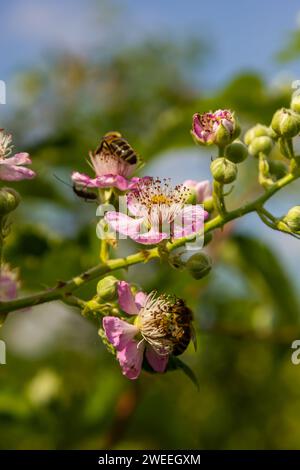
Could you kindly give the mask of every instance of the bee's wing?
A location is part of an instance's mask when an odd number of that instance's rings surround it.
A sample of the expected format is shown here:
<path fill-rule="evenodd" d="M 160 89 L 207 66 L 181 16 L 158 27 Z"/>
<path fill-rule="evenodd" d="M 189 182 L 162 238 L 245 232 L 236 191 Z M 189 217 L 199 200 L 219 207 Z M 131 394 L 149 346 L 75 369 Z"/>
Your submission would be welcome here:
<path fill-rule="evenodd" d="M 194 350 L 197 351 L 198 344 L 197 343 L 197 338 L 196 331 L 193 324 L 192 326 L 191 324 L 191 338 L 194 346 Z"/>

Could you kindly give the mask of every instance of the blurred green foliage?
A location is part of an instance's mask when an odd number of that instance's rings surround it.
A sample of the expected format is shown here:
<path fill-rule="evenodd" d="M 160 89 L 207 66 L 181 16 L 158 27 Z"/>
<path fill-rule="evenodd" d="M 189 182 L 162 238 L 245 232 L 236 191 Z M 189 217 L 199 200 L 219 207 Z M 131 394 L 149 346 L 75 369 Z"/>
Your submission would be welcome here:
<path fill-rule="evenodd" d="M 143 279 L 143 290 L 155 288 L 182 296 L 195 313 L 199 347 L 196 355 L 190 347 L 184 358 L 197 375 L 200 385 L 199 393 L 179 370 L 163 376 L 144 373 L 139 381 L 133 383 L 122 377 L 119 367 L 112 356 L 105 351 L 95 328 L 73 311 L 54 303 L 11 315 L 2 329 L 2 336 L 7 342 L 7 366 L 0 366 L 0 445 L 2 449 L 122 448 L 298 448 L 300 435 L 299 371 L 290 361 L 290 344 L 300 331 L 299 318 L 299 297 L 282 264 L 266 243 L 257 238 L 235 233 L 235 225 L 229 231 L 217 234 L 209 250 L 215 265 L 211 274 L 200 282 L 158 263 L 130 268 L 128 275 L 131 280 L 138 283 Z M 24 293 L 53 285 L 59 280 L 65 280 L 96 263 L 99 249 L 95 231 L 95 206 L 77 199 L 71 188 L 55 178 L 55 174 L 69 184 L 72 170 L 89 171 L 86 161 L 88 150 L 96 147 L 101 136 L 109 130 L 120 130 L 146 161 L 167 150 L 191 147 L 193 143 L 189 133 L 192 114 L 197 111 L 224 107 L 234 109 L 244 125 L 260 122 L 268 124 L 274 111 L 279 107 L 288 104 L 289 97 L 285 89 L 277 93 L 270 91 L 261 77 L 253 72 L 242 73 L 210 96 L 193 80 L 195 68 L 200 69 L 207 53 L 204 44 L 187 41 L 185 45 L 156 40 L 98 56 L 56 55 L 45 69 L 38 68 L 19 74 L 17 82 L 19 105 L 7 126 L 14 134 L 18 148 L 30 151 L 39 178 L 15 185 L 25 198 L 14 219 L 14 228 L 8 240 L 5 256 L 13 266 L 20 266 Z M 242 183 L 235 191 L 254 195 L 258 189 L 248 176 L 255 173 L 253 162 L 246 162 L 241 174 Z M 93 295 L 96 283 L 92 283 L 80 293 L 87 297 Z M 129 243 L 119 252 L 136 250 L 133 243 Z"/>

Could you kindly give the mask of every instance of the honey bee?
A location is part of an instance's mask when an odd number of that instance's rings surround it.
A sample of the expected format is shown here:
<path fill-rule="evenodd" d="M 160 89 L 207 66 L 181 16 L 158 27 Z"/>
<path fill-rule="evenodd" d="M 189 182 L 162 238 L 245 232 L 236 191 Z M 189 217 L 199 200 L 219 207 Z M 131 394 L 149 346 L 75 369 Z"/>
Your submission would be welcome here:
<path fill-rule="evenodd" d="M 177 338 L 174 343 L 173 352 L 172 350 L 173 355 L 177 356 L 181 354 L 185 351 L 189 344 L 192 339 L 196 350 L 196 338 L 195 331 L 193 325 L 193 314 L 191 310 L 186 306 L 183 300 L 177 299 L 175 304 L 172 310 L 175 315 L 175 319 L 178 329 L 179 333 Z"/>
<path fill-rule="evenodd" d="M 94 154 L 96 155 L 104 151 L 107 151 L 112 154 L 120 158 L 126 162 L 133 165 L 139 163 L 139 158 L 133 149 L 129 144 L 126 139 L 124 139 L 120 133 L 115 131 L 113 131 L 105 134 L 101 140 L 100 144 L 96 150 Z"/>

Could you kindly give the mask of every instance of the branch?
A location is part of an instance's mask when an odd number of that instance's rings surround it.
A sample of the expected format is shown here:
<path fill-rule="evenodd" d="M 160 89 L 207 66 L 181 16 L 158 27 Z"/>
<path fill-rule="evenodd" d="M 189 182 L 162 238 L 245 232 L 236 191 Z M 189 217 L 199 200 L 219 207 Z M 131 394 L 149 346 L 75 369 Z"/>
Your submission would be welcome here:
<path fill-rule="evenodd" d="M 60 300 L 83 285 L 92 280 L 103 276 L 110 272 L 128 267 L 137 264 L 147 262 L 155 258 L 160 258 L 159 250 L 156 246 L 155 248 L 140 251 L 127 257 L 109 260 L 105 263 L 101 263 L 66 282 L 59 282 L 55 287 L 29 296 L 6 302 L 0 302 L 0 314 L 7 314 L 11 312 L 55 300 Z M 241 217 L 251 212 L 258 211 L 266 201 L 282 188 L 300 177 L 300 169 L 296 168 L 293 173 L 288 174 L 275 183 L 258 198 L 252 202 L 244 205 L 239 208 L 222 215 L 218 215 L 213 219 L 205 223 L 204 230 L 205 234 L 222 227 L 230 221 Z M 195 234 L 167 243 L 165 249 L 169 253 L 178 248 L 195 239 Z"/>

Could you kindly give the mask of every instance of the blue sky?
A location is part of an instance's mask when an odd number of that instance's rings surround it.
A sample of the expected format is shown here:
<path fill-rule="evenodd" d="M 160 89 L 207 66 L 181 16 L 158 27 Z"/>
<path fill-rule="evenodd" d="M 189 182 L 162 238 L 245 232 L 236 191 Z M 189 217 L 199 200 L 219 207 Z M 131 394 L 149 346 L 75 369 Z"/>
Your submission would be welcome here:
<path fill-rule="evenodd" d="M 260 69 L 270 81 L 281 74 L 297 76 L 298 68 L 297 64 L 278 65 L 274 60 L 274 55 L 286 41 L 289 31 L 295 28 L 299 19 L 300 3 L 296 0 L 285 2 L 281 0 L 253 0 L 246 2 L 216 0 L 212 2 L 197 0 L 154 0 L 150 2 L 135 0 L 40 0 L 12 0 L 8 2 L 1 1 L 2 29 L 2 44 L 1 79 L 8 80 L 14 72 L 30 65 L 46 60 L 53 51 L 60 48 L 78 51 L 83 55 L 95 45 L 103 51 L 109 42 L 117 44 L 133 41 L 139 41 L 144 37 L 154 37 L 161 33 L 166 37 L 184 37 L 191 35 L 204 39 L 210 46 L 212 53 L 211 59 L 200 78 L 203 84 L 209 87 L 216 86 L 240 69 Z"/>

